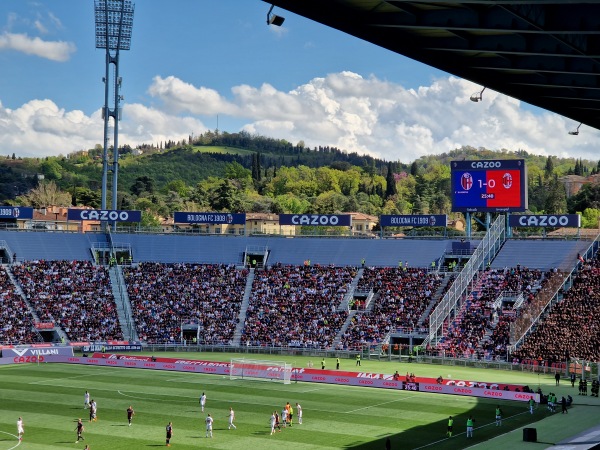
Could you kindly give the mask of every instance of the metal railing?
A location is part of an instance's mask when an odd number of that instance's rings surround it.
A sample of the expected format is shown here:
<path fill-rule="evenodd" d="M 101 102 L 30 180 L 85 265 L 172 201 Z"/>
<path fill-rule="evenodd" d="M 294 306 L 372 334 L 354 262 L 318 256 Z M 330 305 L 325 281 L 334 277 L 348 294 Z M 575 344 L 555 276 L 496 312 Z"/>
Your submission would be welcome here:
<path fill-rule="evenodd" d="M 444 322 L 460 304 L 461 300 L 466 294 L 473 279 L 477 276 L 478 272 L 486 266 L 493 259 L 500 249 L 506 238 L 505 216 L 500 215 L 493 223 L 467 262 L 457 278 L 451 286 L 439 304 L 431 314 L 429 331 L 428 342 L 435 342 L 443 333 L 442 329 Z"/>

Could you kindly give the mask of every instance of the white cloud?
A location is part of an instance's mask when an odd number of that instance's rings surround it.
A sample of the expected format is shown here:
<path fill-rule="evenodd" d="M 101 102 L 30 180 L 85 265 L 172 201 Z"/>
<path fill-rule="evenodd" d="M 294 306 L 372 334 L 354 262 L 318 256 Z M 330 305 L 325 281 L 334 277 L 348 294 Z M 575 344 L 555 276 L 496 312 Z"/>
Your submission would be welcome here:
<path fill-rule="evenodd" d="M 13 110 L 3 108 L 0 103 L 0 150 L 7 154 L 15 153 L 20 156 L 38 157 L 64 155 L 76 150 L 89 149 L 103 142 L 103 122 L 100 109 L 89 116 L 80 111 L 65 111 L 50 100 L 33 100 Z M 142 143 L 157 143 L 171 139 L 176 140 L 186 139 L 192 133 L 204 132 L 208 129 L 197 118 L 173 116 L 138 104 L 125 104 L 123 114 L 123 119 L 119 125 L 119 144 L 135 146 Z M 112 127 L 109 135 L 112 141 Z"/>
<path fill-rule="evenodd" d="M 34 26 L 40 33 L 45 34 L 49 31 L 48 30 L 40 20 L 35 20 L 34 22 Z"/>
<path fill-rule="evenodd" d="M 536 154 L 564 156 L 576 155 L 592 160 L 598 160 L 597 148 L 600 132 L 583 126 L 579 136 L 570 136 L 567 132 L 577 126 L 571 121 L 551 113 L 530 111 L 516 100 L 489 90 L 485 91 L 481 103 L 470 102 L 468 97 L 482 87 L 453 77 L 443 78 L 416 89 L 406 89 L 394 83 L 349 72 L 341 72 L 313 79 L 287 92 L 281 91 L 269 84 L 258 86 L 241 85 L 233 87 L 230 93 L 221 93 L 208 87 L 197 86 L 174 77 L 155 77 L 148 89 L 156 105 L 125 104 L 120 129 L 120 144 L 158 143 L 169 139 L 180 140 L 207 130 L 202 120 L 218 114 L 235 119 L 247 131 L 296 143 L 302 139 L 308 146 L 329 145 L 351 152 L 366 153 L 389 160 L 409 162 L 424 155 L 437 154 L 467 145 L 492 149 L 523 150 Z M 62 153 L 93 147 L 102 141 L 103 126 L 99 110 L 88 117 L 80 111 L 65 111 L 49 100 L 33 100 L 15 110 L 3 109 L 0 103 L 0 148 L 2 152 L 38 156 Z"/>
<path fill-rule="evenodd" d="M 73 43 L 60 41 L 45 41 L 38 37 L 30 37 L 29 35 L 20 33 L 10 33 L 6 32 L 0 35 L 0 51 L 5 50 L 11 50 L 21 52 L 26 54 L 33 55 L 55 61 L 62 62 L 68 61 L 71 55 L 77 49 Z"/>
<path fill-rule="evenodd" d="M 220 96 L 218 92 L 212 89 L 202 87 L 198 88 L 175 77 L 171 76 L 164 78 L 156 76 L 148 91 L 152 96 L 160 98 L 169 110 L 176 113 L 183 112 L 187 112 L 200 115 L 212 115 L 220 113 L 225 114 L 236 114 L 236 107 Z"/>

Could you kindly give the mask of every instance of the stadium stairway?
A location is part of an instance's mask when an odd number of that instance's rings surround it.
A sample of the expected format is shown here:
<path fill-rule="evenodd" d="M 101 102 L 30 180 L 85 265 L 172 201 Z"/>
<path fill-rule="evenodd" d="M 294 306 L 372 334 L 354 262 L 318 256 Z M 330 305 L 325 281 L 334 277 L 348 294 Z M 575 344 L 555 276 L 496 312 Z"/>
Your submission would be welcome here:
<path fill-rule="evenodd" d="M 124 341 L 137 341 L 139 338 L 136 329 L 131 308 L 131 305 L 121 268 L 118 264 L 109 269 L 109 275 L 113 294 L 117 309 L 117 314 L 123 335 Z"/>
<path fill-rule="evenodd" d="M 348 328 L 352 321 L 352 319 L 356 314 L 359 311 L 355 310 L 350 310 L 348 316 L 346 320 L 340 329 L 333 341 L 332 346 L 333 349 L 337 349 L 340 346 L 342 337 Z"/>
<path fill-rule="evenodd" d="M 15 292 L 23 301 L 26 304 L 28 312 L 31 315 L 34 322 L 40 322 L 39 316 L 37 314 L 35 310 L 31 305 L 18 282 L 16 280 L 8 266 L 4 265 L 4 269 L 7 274 L 9 280 L 15 288 Z M 44 341 L 40 333 L 36 330 L 35 330 L 39 343 Z M 63 333 L 61 337 L 65 334 Z M 66 340 L 66 335 L 64 337 Z"/>
<path fill-rule="evenodd" d="M 346 311 L 349 309 L 352 299 L 353 301 L 355 291 L 359 281 L 363 274 L 364 270 L 363 268 L 359 268 L 357 273 L 350 285 L 348 290 L 344 296 L 343 300 L 340 303 L 337 308 L 338 311 Z"/>
<path fill-rule="evenodd" d="M 238 320 L 234 333 L 232 344 L 234 346 L 241 346 L 241 339 L 247 311 L 249 304 L 250 297 L 252 290 L 253 282 L 255 273 L 255 269 L 251 268 L 249 272 L 247 280 L 243 298 L 239 313 Z"/>
<path fill-rule="evenodd" d="M 443 296 L 446 290 L 448 284 L 452 278 L 451 274 L 447 273 L 444 277 L 444 281 L 440 285 L 432 297 L 427 307 L 419 319 L 417 327 L 422 327 L 425 321 L 428 317 L 432 309 Z"/>

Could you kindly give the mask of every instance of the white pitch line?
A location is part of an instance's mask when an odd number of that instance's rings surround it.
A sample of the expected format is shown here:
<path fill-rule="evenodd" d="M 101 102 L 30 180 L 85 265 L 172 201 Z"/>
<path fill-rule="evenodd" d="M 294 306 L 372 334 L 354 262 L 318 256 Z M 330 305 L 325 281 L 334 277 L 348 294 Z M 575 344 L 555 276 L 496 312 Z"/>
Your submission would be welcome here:
<path fill-rule="evenodd" d="M 363 410 L 380 406 L 387 404 L 404 400 L 414 397 L 415 396 L 407 396 L 409 397 L 405 397 L 392 400 L 364 407 L 349 411 L 343 413 L 348 414 Z"/>
<path fill-rule="evenodd" d="M 186 396 L 171 394 L 164 394 L 133 391 L 121 391 L 112 389 L 98 388 L 94 388 L 94 391 L 117 392 L 123 396 L 149 401 L 164 401 L 154 397 L 156 396 L 163 396 L 171 398 L 180 398 L 187 399 L 191 402 L 197 403 L 197 398 L 195 397 Z M 210 400 L 216 402 L 229 404 L 233 403 L 242 404 L 263 406 L 267 406 L 270 408 L 275 407 L 270 403 L 262 403 L 253 401 L 251 402 L 242 402 L 238 400 L 220 399 L 212 397 Z M 315 411 L 329 413 L 333 413 L 337 411 L 311 408 L 309 410 Z M 61 384 L 52 384 L 47 386 L 66 387 L 72 387 L 72 386 Z M 138 394 L 149 397 L 133 397 L 124 393 L 125 392 L 132 394 Z M 308 410 L 305 406 L 304 410 Z"/>
<path fill-rule="evenodd" d="M 153 398 L 143 397 L 132 396 L 124 393 L 119 390 L 117 390 L 118 393 L 123 396 L 130 398 L 143 400 L 162 401 L 167 401 L 165 400 Z M 149 394 L 152 395 L 156 395 L 154 394 Z M 189 397 L 184 397 L 187 398 Z"/>
<path fill-rule="evenodd" d="M 308 389 L 304 390 L 298 392 L 302 393 L 305 393 L 312 392 L 325 389 L 328 388 L 323 386 L 324 387 L 319 387 L 311 389 Z"/>
<path fill-rule="evenodd" d="M 74 379 L 100 375 L 98 374 L 102 372 L 101 370 L 94 371 L 96 372 L 75 376 L 58 378 L 50 379 L 46 379 L 37 381 L 29 382 L 28 384 L 32 385 L 39 384 L 44 384 L 59 380 Z M 109 375 L 112 374 L 108 372 L 105 374 Z"/>
<path fill-rule="evenodd" d="M 433 446 L 440 443 L 450 440 L 453 440 L 456 436 L 466 435 L 466 432 L 462 432 L 453 435 L 453 437 L 448 437 L 425 445 L 412 450 L 418 450 Z M 522 412 L 502 419 L 503 421 L 525 414 L 529 413 L 529 410 Z M 493 424 L 495 425 L 495 421 L 474 428 L 474 430 L 482 429 L 483 428 L 489 426 Z M 507 432 L 500 435 L 495 436 L 489 440 L 495 439 L 500 436 L 514 432 L 516 430 L 512 430 Z M 472 445 L 478 445 L 482 443 L 480 442 Z"/>
<path fill-rule="evenodd" d="M 0 433 L 8 435 L 14 437 L 16 440 L 17 438 L 17 443 L 15 446 L 11 447 L 8 449 L 6 450 L 12 450 L 19 446 L 21 443 L 21 441 L 18 441 L 18 436 L 14 435 L 14 434 L 2 431 L 0 431 Z"/>

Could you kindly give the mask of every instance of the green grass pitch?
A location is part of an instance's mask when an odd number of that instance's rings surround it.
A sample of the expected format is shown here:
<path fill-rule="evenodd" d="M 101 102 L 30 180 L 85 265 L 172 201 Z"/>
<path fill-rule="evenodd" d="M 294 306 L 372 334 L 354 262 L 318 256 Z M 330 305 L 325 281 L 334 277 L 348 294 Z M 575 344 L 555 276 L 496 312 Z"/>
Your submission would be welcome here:
<path fill-rule="evenodd" d="M 83 449 L 86 443 L 93 450 L 132 450 L 165 446 L 165 426 L 172 420 L 174 432 L 170 447 L 183 450 L 201 447 L 225 449 L 325 449 L 330 448 L 385 449 L 385 438 L 390 437 L 393 449 L 458 449 L 473 446 L 480 448 L 506 448 L 510 439 L 520 441 L 519 429 L 533 422 L 540 427 L 547 421 L 549 430 L 555 429 L 552 420 L 577 420 L 575 415 L 551 415 L 540 407 L 532 417 L 521 402 L 503 402 L 504 421 L 501 427 L 494 426 L 495 401 L 464 397 L 309 383 L 294 383 L 287 385 L 266 381 L 230 380 L 221 376 L 120 368 L 51 364 L 7 366 L 0 368 L 0 450 Z M 454 373 L 454 378 L 467 378 L 488 381 L 524 382 L 536 387 L 539 382 L 546 393 L 554 383 L 553 376 L 510 372 L 370 361 L 363 361 L 363 371 L 391 373 L 397 369 L 402 373 L 409 371 L 425 376 Z M 269 420 L 272 410 L 280 411 L 288 400 L 293 406 L 298 401 L 304 409 L 304 422 L 270 436 Z M 89 412 L 83 405 L 86 389 L 98 405 L 98 422 L 88 422 Z M 205 438 L 204 419 L 209 412 L 215 419 L 212 439 Z M 187 357 L 228 361 L 230 354 L 186 354 Z M 465 426 L 468 415 L 475 417 L 475 437 L 466 440 Z M 84 442 L 76 443 L 75 425 L 79 417 L 85 423 Z M 19 444 L 16 438 L 16 420 L 23 416 L 25 427 L 24 440 Z M 455 436 L 450 440 L 445 436 L 448 415 L 455 416 Z M 237 430 L 227 430 L 229 406 L 235 409 Z M 127 426 L 126 409 L 131 404 L 136 412 L 132 427 Z M 208 398 L 206 412 L 201 413 L 198 398 L 204 390 Z M 557 393 L 574 393 L 565 381 Z M 526 448 L 545 448 L 549 445 L 531 444 Z M 354 370 L 352 362 L 344 361 L 345 369 Z M 295 356 L 296 366 L 305 365 L 305 361 Z M 254 355 L 265 360 L 265 355 Z"/>

